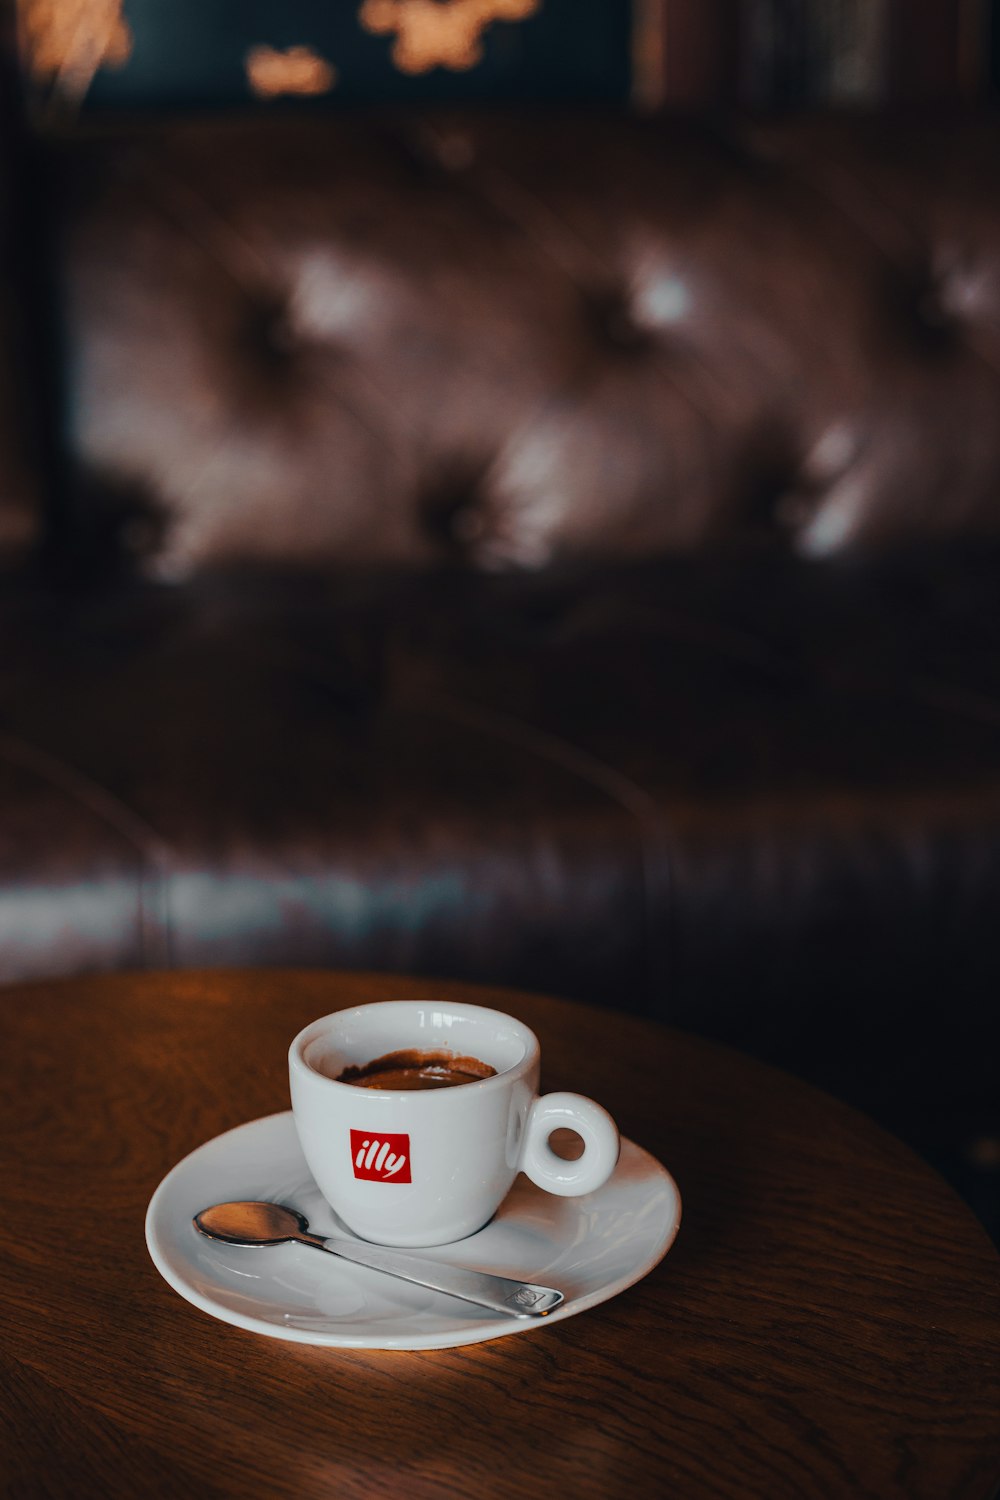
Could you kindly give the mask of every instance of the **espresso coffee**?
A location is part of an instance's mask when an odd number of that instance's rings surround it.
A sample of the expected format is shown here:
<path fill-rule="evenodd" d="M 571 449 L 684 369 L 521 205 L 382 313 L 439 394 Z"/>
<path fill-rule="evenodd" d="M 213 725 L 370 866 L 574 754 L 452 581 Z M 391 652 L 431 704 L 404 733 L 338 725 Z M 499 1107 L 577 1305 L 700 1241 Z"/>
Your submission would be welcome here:
<path fill-rule="evenodd" d="M 472 1057 L 458 1057 L 447 1051 L 409 1049 L 391 1052 L 361 1066 L 348 1066 L 336 1076 L 336 1081 L 367 1089 L 415 1091 L 448 1088 L 481 1080 L 496 1075 L 496 1069 Z"/>

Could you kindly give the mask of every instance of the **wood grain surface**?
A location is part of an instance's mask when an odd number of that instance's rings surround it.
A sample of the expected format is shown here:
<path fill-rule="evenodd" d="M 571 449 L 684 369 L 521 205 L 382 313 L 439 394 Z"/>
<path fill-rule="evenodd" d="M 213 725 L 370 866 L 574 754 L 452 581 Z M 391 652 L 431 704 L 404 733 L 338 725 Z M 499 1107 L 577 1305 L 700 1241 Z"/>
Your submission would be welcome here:
<path fill-rule="evenodd" d="M 798 1082 L 705 1042 L 633 1019 L 524 994 L 390 978 L 267 971 L 101 977 L 0 991 L 7 1080 L 0 1099 L 2 1133 L 0 1483 L 9 1497 L 339 1497 L 731 1497 L 799 1500 L 990 1497 L 1000 1477 L 1000 1259 L 970 1212 L 933 1172 L 869 1121 Z M 144 1249 L 143 1218 L 152 1191 L 180 1157 L 226 1128 L 288 1107 L 286 1045 L 307 1020 L 351 1002 L 449 993 L 511 1010 L 535 1028 L 543 1044 L 543 1087 L 591 1092 L 615 1113 L 623 1132 L 655 1152 L 679 1180 L 685 1216 L 675 1248 L 647 1279 L 602 1307 L 520 1337 L 436 1353 L 339 1352 L 280 1342 L 237 1329 L 197 1311 L 162 1282 Z"/>

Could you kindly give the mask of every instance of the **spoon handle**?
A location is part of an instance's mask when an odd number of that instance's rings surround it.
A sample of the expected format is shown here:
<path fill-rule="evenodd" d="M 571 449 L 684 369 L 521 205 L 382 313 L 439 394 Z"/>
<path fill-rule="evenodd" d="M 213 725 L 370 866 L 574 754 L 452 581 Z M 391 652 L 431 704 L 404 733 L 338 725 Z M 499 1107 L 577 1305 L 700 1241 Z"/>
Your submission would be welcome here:
<path fill-rule="evenodd" d="M 490 1273 L 450 1265 L 367 1243 L 310 1234 L 304 1237 L 308 1243 L 344 1259 L 388 1274 L 403 1280 L 452 1295 L 495 1312 L 518 1318 L 543 1317 L 564 1302 L 564 1294 L 556 1289 L 510 1279 Z"/>

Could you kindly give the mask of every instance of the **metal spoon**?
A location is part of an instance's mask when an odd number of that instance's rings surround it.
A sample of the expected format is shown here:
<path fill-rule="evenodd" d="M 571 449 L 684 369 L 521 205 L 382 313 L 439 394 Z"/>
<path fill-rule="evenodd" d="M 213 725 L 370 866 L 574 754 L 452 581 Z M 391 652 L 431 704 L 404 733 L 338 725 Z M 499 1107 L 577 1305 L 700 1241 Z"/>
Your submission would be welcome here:
<path fill-rule="evenodd" d="M 234 1245 L 260 1247 L 298 1241 L 364 1266 L 516 1318 L 544 1317 L 565 1301 L 562 1291 L 513 1280 L 490 1273 L 447 1265 L 365 1242 L 320 1236 L 310 1233 L 307 1218 L 292 1209 L 268 1202 L 236 1201 L 208 1207 L 194 1216 L 193 1224 L 203 1235 Z"/>

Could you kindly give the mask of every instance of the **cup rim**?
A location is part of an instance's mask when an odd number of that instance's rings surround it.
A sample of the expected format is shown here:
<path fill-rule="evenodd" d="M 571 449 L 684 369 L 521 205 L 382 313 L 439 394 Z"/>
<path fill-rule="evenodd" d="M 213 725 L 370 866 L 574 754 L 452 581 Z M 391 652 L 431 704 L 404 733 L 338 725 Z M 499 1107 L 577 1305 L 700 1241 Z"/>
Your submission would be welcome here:
<path fill-rule="evenodd" d="M 422 1101 L 410 1107 L 427 1108 L 427 1100 L 443 1101 L 457 1095 L 468 1099 L 470 1092 L 507 1086 L 527 1071 L 540 1056 L 540 1044 L 534 1032 L 519 1018 L 493 1008 L 469 1003 L 403 998 L 344 1007 L 315 1019 L 300 1030 L 290 1043 L 288 1055 L 290 1069 L 297 1074 L 340 1092 L 348 1091 L 356 1097 L 359 1092 L 397 1101 Z M 356 1086 L 330 1077 L 307 1064 L 304 1049 L 332 1023 L 345 1016 L 357 1016 L 389 1006 L 429 1006 L 435 1004 L 447 1005 L 455 1014 L 497 1018 L 508 1025 L 513 1024 L 522 1035 L 525 1043 L 524 1055 L 512 1066 L 485 1078 L 474 1079 L 458 1088 L 423 1090 L 358 1090 Z"/>

